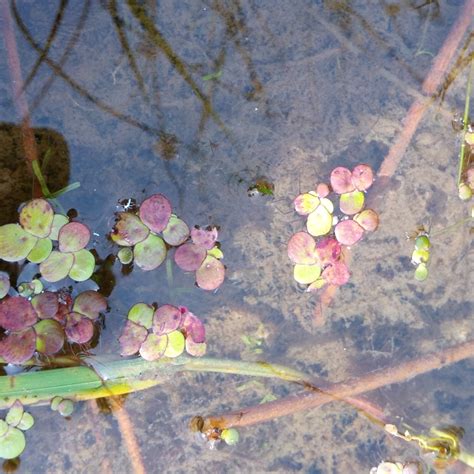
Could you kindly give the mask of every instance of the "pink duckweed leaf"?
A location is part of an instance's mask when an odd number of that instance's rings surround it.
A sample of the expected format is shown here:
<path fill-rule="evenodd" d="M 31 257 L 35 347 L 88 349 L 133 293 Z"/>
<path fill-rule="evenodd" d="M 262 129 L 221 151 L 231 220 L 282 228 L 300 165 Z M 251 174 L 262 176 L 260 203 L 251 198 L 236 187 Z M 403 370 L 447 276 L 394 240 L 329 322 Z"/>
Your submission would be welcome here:
<path fill-rule="evenodd" d="M 371 167 L 365 164 L 360 164 L 355 167 L 352 172 L 352 182 L 356 188 L 360 191 L 366 191 L 372 184 L 374 180 L 374 176 Z"/>
<path fill-rule="evenodd" d="M 94 321 L 98 318 L 100 313 L 104 312 L 107 308 L 107 302 L 105 297 L 99 293 L 90 289 L 79 294 L 75 299 L 73 307 L 73 311 L 81 314 Z"/>
<path fill-rule="evenodd" d="M 12 332 L 5 337 L 4 339 L 0 341 L 0 355 L 4 358 L 7 363 L 16 364 L 22 364 L 32 357 L 36 348 L 36 334 L 33 328 L 29 328 L 19 332 Z"/>
<path fill-rule="evenodd" d="M 214 227 L 209 230 L 195 227 L 191 231 L 191 238 L 194 244 L 207 250 L 209 250 L 213 248 L 216 241 L 218 237 L 218 230 Z"/>
<path fill-rule="evenodd" d="M 207 347 L 206 343 L 198 343 L 194 342 L 191 338 L 187 338 L 186 341 L 186 352 L 190 355 L 196 357 L 201 357 L 205 355 Z"/>
<path fill-rule="evenodd" d="M 20 224 L 26 231 L 35 236 L 41 238 L 48 237 L 50 233 L 54 216 L 54 212 L 49 202 L 44 199 L 34 199 L 27 202 L 20 211 L 19 220 Z"/>
<path fill-rule="evenodd" d="M 317 185 L 316 189 L 316 193 L 320 199 L 325 198 L 330 194 L 330 190 L 328 185 L 325 183 L 321 183 Z"/>
<path fill-rule="evenodd" d="M 124 246 L 132 246 L 144 240 L 148 235 L 150 231 L 137 216 L 129 212 L 123 212 L 118 214 L 118 219 L 110 236 L 113 241 L 119 245 Z"/>
<path fill-rule="evenodd" d="M 181 245 L 183 243 L 187 240 L 190 234 L 189 228 L 185 222 L 174 215 L 173 214 L 170 218 L 166 227 L 163 231 L 163 238 L 168 245 L 175 246 Z"/>
<path fill-rule="evenodd" d="M 141 220 L 152 232 L 159 233 L 163 231 L 166 227 L 170 218 L 172 210 L 169 200 L 163 194 L 154 194 L 145 200 L 141 205 L 139 211 L 139 215 Z"/>
<path fill-rule="evenodd" d="M 379 218 L 377 213 L 371 209 L 366 209 L 361 212 L 357 214 L 352 219 L 359 224 L 364 230 L 369 231 L 375 231 L 379 224 Z"/>
<path fill-rule="evenodd" d="M 73 265 L 74 261 L 74 257 L 72 253 L 64 253 L 57 251 L 53 250 L 46 260 L 41 263 L 39 268 L 41 273 L 45 280 L 49 282 L 56 282 L 61 280 L 67 277 Z"/>
<path fill-rule="evenodd" d="M 313 237 L 306 232 L 301 231 L 294 234 L 290 239 L 287 247 L 288 255 L 291 261 L 296 264 L 303 264 L 310 265 L 317 262 L 317 256 L 315 252 L 316 248 L 316 243 Z"/>
<path fill-rule="evenodd" d="M 61 227 L 58 237 L 59 243 L 59 250 L 62 252 L 76 252 L 86 247 L 90 239 L 90 232 L 87 226 L 78 222 L 70 222 Z"/>
<path fill-rule="evenodd" d="M 7 224 L 0 227 L 0 258 L 8 262 L 15 262 L 26 258 L 37 242 L 38 238 L 27 232 L 19 224 Z"/>
<path fill-rule="evenodd" d="M 198 286 L 202 289 L 209 291 L 215 290 L 223 283 L 225 276 L 225 267 L 221 261 L 212 256 L 207 256 L 204 260 L 201 265 L 196 272 L 196 282 Z"/>
<path fill-rule="evenodd" d="M 37 321 L 37 315 L 30 301 L 20 296 L 15 296 L 13 297 L 8 297 L 0 302 L 0 324 L 5 330 L 18 331 L 31 326 Z"/>
<path fill-rule="evenodd" d="M 338 261 L 341 254 L 342 249 L 341 245 L 338 241 L 333 238 L 328 237 L 321 240 L 317 243 L 316 248 L 316 253 L 322 266 Z"/>
<path fill-rule="evenodd" d="M 320 204 L 320 200 L 317 194 L 313 192 L 305 193 L 299 195 L 295 198 L 293 202 L 295 210 L 298 214 L 303 215 L 307 215 L 314 211 Z"/>
<path fill-rule="evenodd" d="M 201 343 L 205 342 L 205 329 L 204 325 L 201 320 L 189 311 L 184 312 L 184 317 L 182 327 L 185 333 L 186 339 L 190 338 L 193 342 L 197 343 Z"/>
<path fill-rule="evenodd" d="M 333 218 L 332 212 L 331 214 L 325 205 L 321 205 L 316 208 L 317 209 L 308 215 L 306 226 L 308 232 L 312 235 L 316 237 L 325 235 L 331 231 Z"/>
<path fill-rule="evenodd" d="M 147 329 L 140 325 L 133 322 L 128 319 L 122 331 L 119 341 L 121 349 L 121 356 L 128 356 L 136 354 L 139 350 L 142 344 L 145 340 L 148 334 Z"/>
<path fill-rule="evenodd" d="M 352 220 L 345 220 L 338 223 L 335 228 L 335 235 L 337 240 L 343 245 L 349 246 L 353 245 L 359 241 L 363 235 L 364 229 L 356 222 Z"/>
<path fill-rule="evenodd" d="M 8 294 L 10 287 L 10 281 L 8 273 L 1 271 L 0 272 L 0 299 L 2 299 Z"/>
<path fill-rule="evenodd" d="M 165 243 L 162 238 L 154 234 L 150 233 L 146 239 L 134 246 L 134 260 L 136 265 L 145 271 L 149 271 L 153 270 L 162 264 L 166 257 L 167 252 Z"/>
<path fill-rule="evenodd" d="M 182 270 L 187 271 L 194 271 L 198 269 L 201 265 L 206 257 L 206 249 L 193 243 L 188 243 L 180 246 L 176 250 L 174 257 L 175 262 Z"/>
<path fill-rule="evenodd" d="M 181 325 L 183 315 L 179 308 L 172 305 L 166 304 L 159 307 L 155 312 L 153 318 L 153 332 L 157 335 L 167 334 L 178 329 Z"/>
<path fill-rule="evenodd" d="M 331 173 L 330 177 L 330 181 L 333 191 L 338 194 L 342 194 L 350 192 L 355 189 L 354 185 L 352 181 L 352 174 L 350 170 L 344 167 L 336 167 Z"/>
<path fill-rule="evenodd" d="M 332 285 L 341 286 L 347 283 L 350 277 L 350 274 L 347 265 L 343 262 L 339 261 L 327 266 L 322 273 L 322 277 L 327 283 Z"/>
<path fill-rule="evenodd" d="M 355 214 L 361 211 L 363 208 L 365 200 L 365 196 L 363 192 L 357 190 L 347 193 L 341 194 L 340 199 L 340 209 L 344 214 L 351 215 Z"/>
<path fill-rule="evenodd" d="M 167 349 L 168 343 L 168 335 L 162 335 L 158 336 L 152 333 L 147 336 L 145 341 L 141 345 L 139 352 L 142 358 L 148 361 L 153 361 L 158 359 L 162 357 Z"/>
<path fill-rule="evenodd" d="M 143 303 L 138 303 L 131 307 L 127 315 L 127 319 L 139 325 L 143 326 L 147 330 L 152 328 L 153 322 L 154 308 L 150 305 Z"/>
<path fill-rule="evenodd" d="M 93 336 L 94 330 L 94 326 L 92 320 L 86 316 L 82 314 L 74 312 L 70 312 L 66 317 L 65 333 L 69 342 L 80 344 L 84 344 L 91 340 Z"/>
<path fill-rule="evenodd" d="M 34 325 L 34 329 L 36 333 L 36 350 L 45 355 L 52 355 L 60 351 L 63 346 L 65 338 L 63 329 L 60 323 L 53 319 L 43 319 Z"/>
<path fill-rule="evenodd" d="M 56 293 L 47 291 L 34 296 L 31 301 L 33 307 L 36 312 L 38 317 L 41 319 L 55 318 L 54 317 L 58 311 L 59 307 L 58 297 Z"/>

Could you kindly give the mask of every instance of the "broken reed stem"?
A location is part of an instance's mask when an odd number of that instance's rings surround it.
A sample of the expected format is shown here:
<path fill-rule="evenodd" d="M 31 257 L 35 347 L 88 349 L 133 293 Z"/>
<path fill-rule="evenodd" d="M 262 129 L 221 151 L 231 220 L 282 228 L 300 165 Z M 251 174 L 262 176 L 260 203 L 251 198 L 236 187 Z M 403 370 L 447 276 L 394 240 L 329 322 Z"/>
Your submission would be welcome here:
<path fill-rule="evenodd" d="M 33 179 L 33 197 L 41 197 L 41 190 L 32 169 L 32 163 L 37 160 L 38 155 L 34 133 L 31 125 L 29 109 L 23 89 L 23 80 L 15 35 L 13 27 L 13 23 L 8 2 L 6 0 L 1 2 L 1 7 L 0 14 L 3 26 L 3 35 L 10 73 L 14 103 L 21 122 L 21 134 L 25 156 L 28 167 Z"/>
<path fill-rule="evenodd" d="M 392 367 L 385 368 L 358 378 L 317 388 L 309 392 L 290 396 L 274 401 L 220 415 L 204 418 L 203 432 L 215 428 L 243 427 L 263 422 L 305 410 L 318 407 L 332 401 L 349 399 L 360 394 L 385 386 L 406 381 L 414 377 L 449 365 L 474 356 L 474 340 L 438 352 L 423 356 L 417 359 Z"/>

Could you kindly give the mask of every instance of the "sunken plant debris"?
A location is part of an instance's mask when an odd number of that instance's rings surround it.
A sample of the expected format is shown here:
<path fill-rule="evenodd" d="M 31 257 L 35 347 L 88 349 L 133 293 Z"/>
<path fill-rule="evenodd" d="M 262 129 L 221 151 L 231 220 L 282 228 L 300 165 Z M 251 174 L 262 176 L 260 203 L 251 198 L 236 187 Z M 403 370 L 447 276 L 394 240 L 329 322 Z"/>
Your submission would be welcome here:
<path fill-rule="evenodd" d="M 217 243 L 218 233 L 216 228 L 201 229 L 195 226 L 191 231 L 187 224 L 173 213 L 169 200 L 163 194 L 154 194 L 142 202 L 140 206 L 129 211 L 118 213 L 115 225 L 110 237 L 113 241 L 122 247 L 117 254 L 121 263 L 125 265 L 135 262 L 138 267 L 146 271 L 154 270 L 165 261 L 169 247 L 177 247 L 174 259 L 177 265 L 185 271 L 196 271 L 196 284 L 201 288 L 210 291 L 217 289 L 223 282 L 225 275 L 225 268 L 221 261 L 223 254 Z"/>
<path fill-rule="evenodd" d="M 288 242 L 288 256 L 295 265 L 294 270 L 294 277 L 297 282 L 303 285 L 307 285 L 307 291 L 315 291 L 327 284 L 338 286 L 344 285 L 349 280 L 350 274 L 344 256 L 344 248 L 354 245 L 361 239 L 365 232 L 377 230 L 379 220 L 377 213 L 371 209 L 364 209 L 365 201 L 365 193 L 373 183 L 374 178 L 372 170 L 368 165 L 359 164 L 352 171 L 343 167 L 338 167 L 333 170 L 330 177 L 330 185 L 323 183 L 317 185 L 316 190 L 301 194 L 294 199 L 294 206 L 297 213 L 307 217 L 306 230 L 295 233 Z M 334 204 L 328 197 L 331 193 L 332 188 L 333 193 L 339 196 L 339 207 L 342 214 L 339 218 L 334 215 Z"/>

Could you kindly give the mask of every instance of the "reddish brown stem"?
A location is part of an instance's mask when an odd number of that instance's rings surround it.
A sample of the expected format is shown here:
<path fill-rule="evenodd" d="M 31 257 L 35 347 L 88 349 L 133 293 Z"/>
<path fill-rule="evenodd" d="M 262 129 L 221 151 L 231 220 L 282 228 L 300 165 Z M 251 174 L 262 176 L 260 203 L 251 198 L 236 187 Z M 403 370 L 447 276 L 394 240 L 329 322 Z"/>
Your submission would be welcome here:
<path fill-rule="evenodd" d="M 212 428 L 244 427 L 301 411 L 318 407 L 332 401 L 339 400 L 354 402 L 349 398 L 388 385 L 406 381 L 414 377 L 446 366 L 470 357 L 474 357 L 474 341 L 470 341 L 463 344 L 409 361 L 393 367 L 385 368 L 358 378 L 335 384 L 330 384 L 325 387 L 317 387 L 322 391 L 312 391 L 294 395 L 271 402 L 216 416 L 211 416 L 204 419 L 203 433 Z"/>

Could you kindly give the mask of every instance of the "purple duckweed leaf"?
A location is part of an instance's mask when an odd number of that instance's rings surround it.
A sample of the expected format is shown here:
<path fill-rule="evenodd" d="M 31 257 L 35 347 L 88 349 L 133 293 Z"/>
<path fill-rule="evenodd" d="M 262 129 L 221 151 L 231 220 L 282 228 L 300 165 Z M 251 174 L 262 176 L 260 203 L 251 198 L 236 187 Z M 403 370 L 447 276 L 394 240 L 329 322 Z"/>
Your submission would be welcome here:
<path fill-rule="evenodd" d="M 43 319 L 34 325 L 34 329 L 36 333 L 36 351 L 45 355 L 52 355 L 60 351 L 63 346 L 65 338 L 64 331 L 60 323 L 53 319 Z"/>
<path fill-rule="evenodd" d="M 201 343 L 205 342 L 205 329 L 204 325 L 201 320 L 192 313 L 190 311 L 186 311 L 183 316 L 184 316 L 182 327 L 185 333 L 186 339 L 190 338 L 193 342 L 197 343 Z"/>
<path fill-rule="evenodd" d="M 154 312 L 153 321 L 153 333 L 157 335 L 167 334 L 180 328 L 183 319 L 183 315 L 180 309 L 172 305 L 166 304 L 161 306 Z"/>
<path fill-rule="evenodd" d="M 212 291 L 216 289 L 223 283 L 225 276 L 225 268 L 221 261 L 212 256 L 207 256 L 204 260 L 201 265 L 196 272 L 196 283 L 200 288 L 208 291 Z"/>
<path fill-rule="evenodd" d="M 70 312 L 66 317 L 65 333 L 69 342 L 80 344 L 84 344 L 88 342 L 92 339 L 94 331 L 94 326 L 92 320 L 86 316 L 80 313 L 74 312 Z"/>
<path fill-rule="evenodd" d="M 8 294 L 10 287 L 10 281 L 8 273 L 1 271 L 0 272 L 0 299 L 2 299 Z"/>
<path fill-rule="evenodd" d="M 330 194 L 330 190 L 328 185 L 325 183 L 321 183 L 317 185 L 316 189 L 316 193 L 320 199 L 325 198 Z"/>
<path fill-rule="evenodd" d="M 47 291 L 36 295 L 32 298 L 31 303 L 38 317 L 41 319 L 55 318 L 54 317 L 58 311 L 59 307 L 58 297 L 56 293 Z"/>
<path fill-rule="evenodd" d="M 0 302 L 0 324 L 5 330 L 14 331 L 22 330 L 31 326 L 37 321 L 37 315 L 30 301 L 20 296 L 15 296 L 13 297 L 8 297 Z"/>
<path fill-rule="evenodd" d="M 59 248 L 60 252 L 76 252 L 85 248 L 90 239 L 90 232 L 87 226 L 78 222 L 71 222 L 66 224 L 60 229 L 58 237 L 59 243 Z"/>
<path fill-rule="evenodd" d="M 168 335 L 162 335 L 158 336 L 152 333 L 147 336 L 145 341 L 141 345 L 139 352 L 142 358 L 148 361 L 153 361 L 158 359 L 162 357 L 166 350 L 168 343 Z"/>
<path fill-rule="evenodd" d="M 352 182 L 356 188 L 360 191 L 366 191 L 372 184 L 374 180 L 374 176 L 371 167 L 365 164 L 360 164 L 355 167 L 352 172 Z"/>
<path fill-rule="evenodd" d="M 139 215 L 141 220 L 152 232 L 159 233 L 165 229 L 171 216 L 172 209 L 169 201 L 163 194 L 154 194 L 145 200 L 141 205 L 139 211 Z"/>
<path fill-rule="evenodd" d="M 214 227 L 209 230 L 195 227 L 191 231 L 191 238 L 193 243 L 198 246 L 208 250 L 212 249 L 218 237 L 218 230 Z"/>
<path fill-rule="evenodd" d="M 118 219 L 110 236 L 113 241 L 119 245 L 127 247 L 128 246 L 132 246 L 144 240 L 149 235 L 150 231 L 142 222 L 139 217 L 129 212 L 123 212 L 118 214 Z"/>
<path fill-rule="evenodd" d="M 176 250 L 174 257 L 175 262 L 182 270 L 187 271 L 194 271 L 198 269 L 201 265 L 206 257 L 206 252 L 205 248 L 199 246 L 193 243 L 188 243 L 180 246 Z"/>
<path fill-rule="evenodd" d="M 6 336 L 3 340 L 0 341 L 0 355 L 7 363 L 16 364 L 22 364 L 32 357 L 35 351 L 36 345 L 36 334 L 33 328 L 30 327 L 22 331 L 16 332 L 12 332 Z"/>
<path fill-rule="evenodd" d="M 333 263 L 338 260 L 341 254 L 342 249 L 341 245 L 338 241 L 331 237 L 327 237 L 318 242 L 316 246 L 316 253 L 322 266 Z"/>
<path fill-rule="evenodd" d="M 347 265 L 343 262 L 339 261 L 327 266 L 322 273 L 322 277 L 327 283 L 332 285 L 341 286 L 348 282 L 350 275 Z"/>
<path fill-rule="evenodd" d="M 345 220 L 338 223 L 335 228 L 335 235 L 337 240 L 343 245 L 349 246 L 353 245 L 359 241 L 363 237 L 364 230 L 358 223 L 352 220 Z"/>
<path fill-rule="evenodd" d="M 296 264 L 304 264 L 309 265 L 314 264 L 318 261 L 316 252 L 316 243 L 313 237 L 306 232 L 301 231 L 294 234 L 290 239 L 287 247 L 288 255 L 291 261 Z"/>
<path fill-rule="evenodd" d="M 350 170 L 344 167 L 336 167 L 331 173 L 330 178 L 330 182 L 333 189 L 335 193 L 340 194 L 351 192 L 355 189 L 354 185 L 352 181 L 352 174 Z"/>
<path fill-rule="evenodd" d="M 136 354 L 147 337 L 148 332 L 146 328 L 129 320 L 128 319 L 122 331 L 119 341 L 121 349 L 121 356 L 130 356 Z"/>
<path fill-rule="evenodd" d="M 81 314 L 94 321 L 98 318 L 100 313 L 105 311 L 107 308 L 107 302 L 105 297 L 99 293 L 90 289 L 79 294 L 75 299 L 73 307 L 73 311 Z"/>
<path fill-rule="evenodd" d="M 35 236 L 41 238 L 48 237 L 50 233 L 54 216 L 54 212 L 49 202 L 44 199 L 34 199 L 27 202 L 20 211 L 19 220 L 20 224 L 26 231 Z"/>

